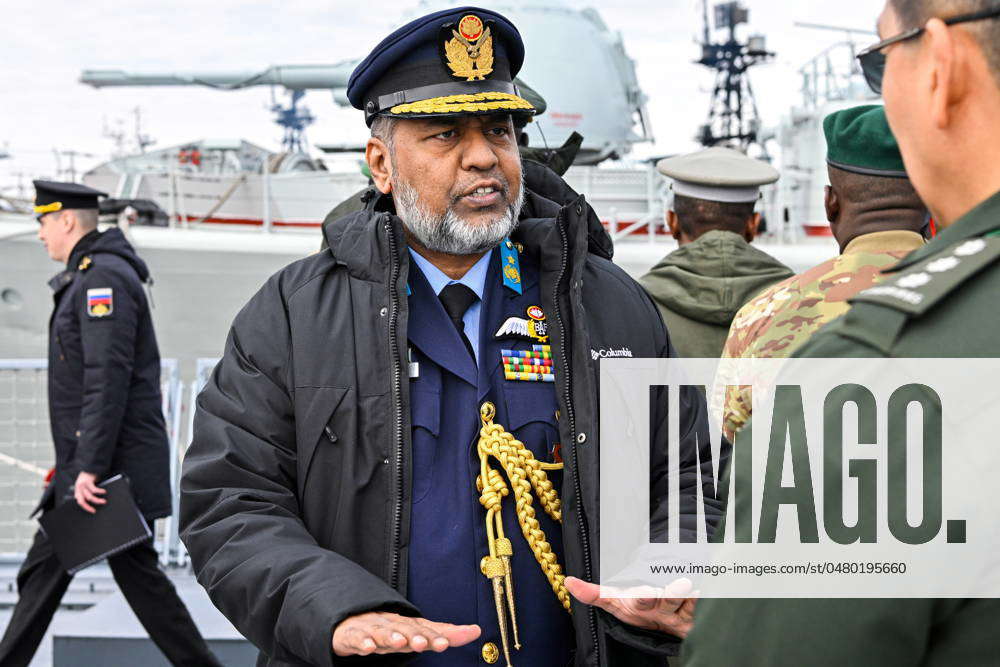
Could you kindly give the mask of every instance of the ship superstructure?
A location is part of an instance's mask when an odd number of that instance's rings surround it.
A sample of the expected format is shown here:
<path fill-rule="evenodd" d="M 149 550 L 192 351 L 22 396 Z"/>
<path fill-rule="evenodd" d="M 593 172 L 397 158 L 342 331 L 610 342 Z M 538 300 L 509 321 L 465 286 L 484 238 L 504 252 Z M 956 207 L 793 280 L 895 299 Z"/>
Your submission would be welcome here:
<path fill-rule="evenodd" d="M 821 25 L 799 24 L 802 28 L 842 32 L 845 38 L 830 45 L 799 68 L 801 102 L 787 112 L 776 127 L 767 132 L 766 138 L 776 140 L 780 151 L 780 168 L 783 175 L 777 184 L 771 216 L 781 221 L 787 240 L 794 240 L 801 235 L 826 235 L 830 233 L 823 203 L 824 187 L 828 183 L 826 167 L 826 146 L 822 125 L 825 116 L 837 110 L 861 104 L 879 104 L 882 100 L 867 87 L 856 60 L 857 46 L 854 35 L 873 34 L 866 31 Z"/>

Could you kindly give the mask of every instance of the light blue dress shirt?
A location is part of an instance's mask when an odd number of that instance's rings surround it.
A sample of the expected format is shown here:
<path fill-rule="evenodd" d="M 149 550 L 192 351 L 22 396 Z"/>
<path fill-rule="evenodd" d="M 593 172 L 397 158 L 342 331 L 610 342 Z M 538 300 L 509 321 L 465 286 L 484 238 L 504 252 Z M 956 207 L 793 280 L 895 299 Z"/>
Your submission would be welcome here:
<path fill-rule="evenodd" d="M 447 286 L 454 283 L 462 284 L 473 290 L 479 298 L 468 308 L 463 317 L 465 333 L 471 343 L 478 365 L 480 337 L 480 316 L 487 272 L 490 259 L 494 255 L 493 251 L 488 252 L 470 268 L 460 280 L 453 280 L 430 262 L 410 248 L 409 252 L 412 259 L 421 270 L 435 294 L 440 295 L 441 291 Z"/>

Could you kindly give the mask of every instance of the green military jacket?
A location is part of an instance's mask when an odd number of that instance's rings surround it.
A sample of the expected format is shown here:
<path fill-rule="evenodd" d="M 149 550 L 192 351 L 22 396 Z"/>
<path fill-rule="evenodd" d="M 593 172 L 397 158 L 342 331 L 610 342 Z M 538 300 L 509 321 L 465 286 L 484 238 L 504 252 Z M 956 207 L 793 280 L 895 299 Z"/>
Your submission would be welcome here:
<path fill-rule="evenodd" d="M 790 269 L 773 257 L 749 244 L 742 236 L 729 231 L 713 230 L 670 253 L 641 278 L 640 282 L 654 300 L 666 324 L 671 343 L 681 358 L 719 358 L 734 316 L 743 305 L 766 287 L 794 275 Z"/>
<path fill-rule="evenodd" d="M 977 667 L 996 664 L 1000 655 L 1000 600 L 994 599 L 704 599 L 698 605 L 694 628 L 685 643 L 683 664 L 690 667 L 797 665 L 841 667 L 847 665 L 949 667 Z M 792 356 L 820 358 L 894 357 L 999 357 L 1000 349 L 1000 191 L 891 269 L 880 284 L 857 295 L 849 312 L 813 336 Z"/>

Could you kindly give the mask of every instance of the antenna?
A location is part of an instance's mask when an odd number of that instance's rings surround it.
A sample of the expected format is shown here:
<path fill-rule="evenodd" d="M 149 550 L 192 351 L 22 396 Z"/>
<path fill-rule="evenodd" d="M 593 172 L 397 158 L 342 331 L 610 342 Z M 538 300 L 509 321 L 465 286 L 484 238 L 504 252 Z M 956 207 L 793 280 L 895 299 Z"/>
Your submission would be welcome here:
<path fill-rule="evenodd" d="M 77 171 L 76 170 L 75 160 L 77 157 L 92 158 L 96 157 L 95 155 L 88 153 L 72 150 L 61 150 L 53 148 L 56 161 L 56 169 L 58 177 L 66 176 L 70 182 L 76 182 Z M 68 165 L 64 170 L 61 166 L 61 157 L 67 157 L 69 160 Z"/>
<path fill-rule="evenodd" d="M 272 103 L 270 110 L 276 115 L 275 122 L 284 129 L 284 135 L 282 141 L 283 148 L 289 153 L 301 153 L 306 152 L 308 146 L 305 131 L 308 126 L 314 123 L 316 119 L 306 106 L 299 106 L 300 100 L 304 97 L 305 91 L 300 89 L 288 90 L 289 98 L 289 104 L 285 107 L 275 99 L 273 85 L 271 91 Z"/>
<path fill-rule="evenodd" d="M 831 25 L 802 22 L 795 22 L 794 26 L 804 28 L 822 30 L 841 32 L 847 33 L 849 36 L 853 34 L 878 36 L 878 33 L 869 29 L 858 29 Z"/>
<path fill-rule="evenodd" d="M 708 17 L 708 1 L 703 0 L 704 38 L 702 44 L 702 56 L 698 63 L 715 71 L 716 77 L 707 121 L 702 125 L 696 138 L 704 146 L 730 145 L 747 152 L 751 146 L 757 145 L 765 159 L 767 155 L 766 147 L 759 140 L 760 118 L 753 91 L 749 80 L 748 71 L 751 67 L 772 60 L 776 53 L 766 50 L 766 38 L 762 35 L 751 35 L 745 43 L 738 40 L 737 27 L 749 22 L 749 10 L 738 0 L 714 4 L 714 27 L 716 31 L 728 31 L 728 35 L 718 42 L 713 42 Z"/>
<path fill-rule="evenodd" d="M 702 0 L 703 18 L 703 44 L 710 44 L 711 40 L 708 13 L 708 0 Z"/>
<path fill-rule="evenodd" d="M 142 111 L 140 106 L 135 106 L 132 111 L 134 118 L 134 141 L 140 153 L 145 153 L 145 148 L 156 143 L 157 141 L 150 136 L 142 132 Z"/>
<path fill-rule="evenodd" d="M 24 177 L 28 175 L 28 174 L 22 171 L 18 171 L 12 174 L 17 180 L 17 192 L 19 198 L 24 199 L 26 195 L 26 189 L 24 183 Z"/>
<path fill-rule="evenodd" d="M 123 122 L 120 118 L 115 120 L 113 128 L 108 122 L 107 117 L 104 117 L 102 135 L 111 140 L 114 146 L 112 153 L 112 158 L 118 158 L 125 155 L 125 133 L 122 128 Z"/>

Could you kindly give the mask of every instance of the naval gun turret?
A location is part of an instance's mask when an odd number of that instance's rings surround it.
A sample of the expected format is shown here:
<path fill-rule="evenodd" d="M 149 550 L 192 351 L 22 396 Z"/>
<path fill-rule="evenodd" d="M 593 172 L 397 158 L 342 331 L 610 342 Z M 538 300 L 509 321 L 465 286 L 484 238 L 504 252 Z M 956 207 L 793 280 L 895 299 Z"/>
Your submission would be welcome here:
<path fill-rule="evenodd" d="M 316 119 L 300 102 L 307 90 L 331 90 L 336 104 L 348 105 L 346 94 L 347 81 L 358 61 L 350 60 L 330 65 L 294 65 L 272 66 L 260 71 L 251 70 L 220 72 L 185 71 L 181 72 L 143 72 L 118 69 L 84 70 L 81 75 L 80 82 L 99 88 L 123 86 L 201 86 L 224 90 L 236 90 L 257 86 L 283 87 L 289 94 L 289 103 L 285 107 L 274 100 L 271 109 L 276 115 L 276 123 L 284 129 L 283 146 L 288 153 L 300 153 L 306 148 L 305 129 Z"/>
<path fill-rule="evenodd" d="M 528 54 L 519 78 L 543 96 L 548 110 L 526 129 L 532 146 L 558 147 L 575 131 L 585 137 L 576 164 L 591 164 L 628 154 L 635 143 L 653 140 L 646 109 L 646 98 L 637 81 L 634 62 L 627 56 L 620 33 L 610 31 L 595 10 L 565 7 L 556 0 L 510 0 L 492 5 L 518 25 Z M 98 88 L 116 86 L 204 86 L 221 90 L 236 90 L 254 86 L 282 87 L 289 95 L 288 105 L 273 104 L 277 122 L 285 131 L 283 143 L 287 152 L 300 152 L 305 144 L 304 130 L 315 118 L 300 102 L 307 90 L 329 90 L 336 105 L 347 106 L 346 83 L 358 60 L 351 59 L 331 64 L 270 66 L 264 69 L 221 72 L 201 71 L 147 72 L 122 69 L 84 70 L 80 81 Z M 423 2 L 412 16 L 449 6 L 446 2 Z"/>

